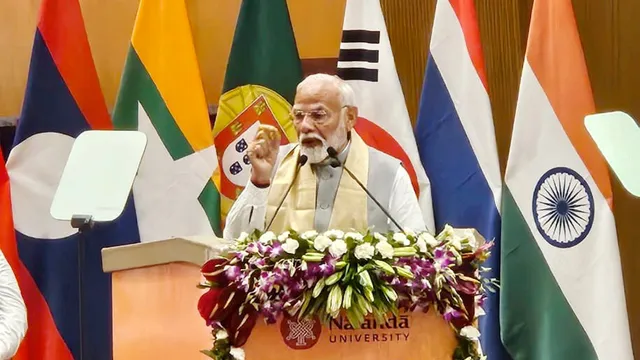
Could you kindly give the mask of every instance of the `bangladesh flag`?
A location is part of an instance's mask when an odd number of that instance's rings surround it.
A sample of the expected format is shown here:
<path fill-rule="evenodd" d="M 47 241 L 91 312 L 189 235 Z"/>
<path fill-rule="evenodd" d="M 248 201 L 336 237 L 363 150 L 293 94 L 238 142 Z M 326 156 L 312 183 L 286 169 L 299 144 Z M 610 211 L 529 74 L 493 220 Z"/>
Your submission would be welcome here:
<path fill-rule="evenodd" d="M 223 219 L 250 178 L 250 162 L 245 153 L 249 143 L 254 137 L 260 124 L 266 124 L 274 126 L 281 131 L 281 144 L 297 141 L 297 135 L 289 116 L 297 85 L 302 79 L 302 69 L 286 2 L 285 0 L 243 0 L 241 6 L 227 67 L 222 94 L 213 131 L 219 162 L 221 205 Z"/>
<path fill-rule="evenodd" d="M 141 241 L 155 241 L 177 236 L 212 235 L 219 232 L 220 225 L 219 206 L 219 194 L 212 178 L 217 167 L 217 158 L 213 140 L 206 102 L 184 0 L 141 0 L 138 11 L 113 118 L 115 128 L 139 130 L 147 135 L 148 143 L 133 190 Z"/>
<path fill-rule="evenodd" d="M 536 0 L 534 4 L 510 151 L 505 178 L 506 187 L 503 198 L 502 214 L 501 283 L 501 335 L 505 346 L 514 359 L 627 360 L 633 359 L 615 222 L 611 206 L 612 191 L 607 166 L 584 127 L 584 116 L 596 112 L 583 53 L 570 0 Z"/>

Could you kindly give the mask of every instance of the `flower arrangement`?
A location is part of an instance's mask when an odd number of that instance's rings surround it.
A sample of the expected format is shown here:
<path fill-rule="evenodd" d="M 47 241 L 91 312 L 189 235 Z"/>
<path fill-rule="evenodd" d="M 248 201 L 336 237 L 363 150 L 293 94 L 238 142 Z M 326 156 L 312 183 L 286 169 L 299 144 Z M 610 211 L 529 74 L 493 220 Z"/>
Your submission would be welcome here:
<path fill-rule="evenodd" d="M 213 348 L 201 352 L 216 360 L 244 360 L 243 348 L 260 315 L 269 324 L 274 324 L 281 315 L 300 318 L 316 317 L 325 323 L 343 313 L 356 330 L 370 315 L 378 321 L 385 321 L 390 314 L 397 315 L 400 310 L 410 311 L 436 309 L 456 332 L 459 344 L 452 359 L 483 359 L 478 342 L 479 332 L 476 325 L 487 290 L 492 292 L 495 280 L 482 278 L 481 273 L 487 270 L 480 265 L 489 257 L 489 250 L 493 243 L 481 243 L 470 229 L 457 229 L 447 226 L 436 238 L 427 232 L 415 233 L 409 231 L 383 234 L 370 231 L 362 233 L 331 230 L 321 233 L 310 231 L 300 233 L 289 231 L 277 235 L 272 232 L 243 233 L 225 257 L 211 259 L 202 266 L 201 272 L 206 281 L 198 286 L 208 289 L 197 302 L 200 314 L 212 328 Z"/>

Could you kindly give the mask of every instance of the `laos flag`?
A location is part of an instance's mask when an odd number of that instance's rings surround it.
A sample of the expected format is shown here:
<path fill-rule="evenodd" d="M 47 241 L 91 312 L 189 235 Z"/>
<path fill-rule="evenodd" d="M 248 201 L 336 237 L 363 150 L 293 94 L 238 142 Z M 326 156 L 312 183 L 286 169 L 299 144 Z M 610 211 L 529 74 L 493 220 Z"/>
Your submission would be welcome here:
<path fill-rule="evenodd" d="M 81 237 L 85 244 L 85 259 L 83 268 L 78 267 L 78 242 L 81 236 L 67 222 L 54 220 L 49 212 L 53 198 L 75 138 L 86 129 L 111 129 L 111 123 L 100 87 L 90 49 L 78 0 L 43 0 L 34 39 L 26 93 L 13 147 L 7 162 L 11 191 L 15 238 L 19 264 L 14 265 L 25 270 L 17 274 L 28 312 L 28 331 L 15 359 L 112 359 L 111 290 L 110 275 L 103 273 L 101 265 L 101 248 L 139 241 L 134 208 L 128 206 L 116 222 L 106 225 L 99 225 Z M 79 276 L 83 276 L 83 305 L 80 307 Z"/>
<path fill-rule="evenodd" d="M 500 278 L 500 218 L 499 207 L 502 188 L 492 113 L 488 94 L 481 43 L 473 0 L 438 0 L 436 8 L 424 83 L 416 129 L 416 140 L 421 160 L 431 184 L 435 225 L 438 232 L 447 224 L 456 227 L 469 227 L 477 229 L 487 241 L 495 241 L 490 257 L 484 265 L 492 270 L 487 274 L 493 278 Z M 501 345 L 498 316 L 498 293 L 490 293 L 482 307 L 487 315 L 480 317 L 480 327 L 482 348 L 490 360 L 510 359 Z"/>

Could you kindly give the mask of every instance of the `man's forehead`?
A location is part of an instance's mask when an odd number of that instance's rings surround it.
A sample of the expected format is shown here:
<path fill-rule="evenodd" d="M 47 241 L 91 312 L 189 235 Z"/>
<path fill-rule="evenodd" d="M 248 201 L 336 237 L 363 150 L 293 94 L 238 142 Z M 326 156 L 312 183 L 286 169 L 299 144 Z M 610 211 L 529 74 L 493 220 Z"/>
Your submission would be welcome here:
<path fill-rule="evenodd" d="M 311 111 L 324 110 L 328 110 L 329 108 L 328 106 L 321 102 L 305 103 L 300 102 L 296 102 L 293 106 L 293 110 L 302 110 Z"/>
<path fill-rule="evenodd" d="M 319 109 L 324 108 L 331 108 L 331 107 L 339 104 L 340 100 L 340 91 L 332 84 L 324 82 L 318 82 L 320 83 L 307 84 L 299 89 L 296 95 L 294 104 L 308 108 L 315 108 Z"/>

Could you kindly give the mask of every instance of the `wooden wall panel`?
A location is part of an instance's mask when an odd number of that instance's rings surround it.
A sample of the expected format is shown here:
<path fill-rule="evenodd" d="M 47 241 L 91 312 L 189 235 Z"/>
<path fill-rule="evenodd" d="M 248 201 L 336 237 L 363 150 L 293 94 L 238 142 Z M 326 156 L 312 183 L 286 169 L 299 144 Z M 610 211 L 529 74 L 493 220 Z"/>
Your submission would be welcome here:
<path fill-rule="evenodd" d="M 496 2 L 491 0 L 476 0 L 476 6 L 487 75 L 488 83 L 488 90 L 491 102 L 501 169 L 503 173 L 506 166 L 514 116 L 525 49 L 522 34 L 520 17 L 521 11 L 521 2 L 513 1 Z"/>
<path fill-rule="evenodd" d="M 36 24 L 38 8 L 40 0 L 12 0 L 10 1 L 0 1 L 0 116 L 10 116 L 17 115 L 21 107 L 27 76 L 27 72 Z"/>
<path fill-rule="evenodd" d="M 397 70 L 403 90 L 410 118 L 415 124 L 426 64 L 428 51 L 429 37 L 435 11 L 435 0 L 406 1 L 388 0 L 381 0 L 382 7 L 395 60 Z"/>

